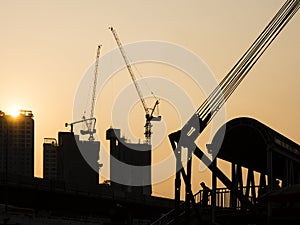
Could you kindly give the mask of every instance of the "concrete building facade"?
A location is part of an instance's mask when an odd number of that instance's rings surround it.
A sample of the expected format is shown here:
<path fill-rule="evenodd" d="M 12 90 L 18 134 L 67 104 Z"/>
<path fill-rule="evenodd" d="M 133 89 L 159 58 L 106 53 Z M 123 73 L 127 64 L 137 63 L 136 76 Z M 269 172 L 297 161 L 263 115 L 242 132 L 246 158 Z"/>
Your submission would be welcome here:
<path fill-rule="evenodd" d="M 124 192 L 128 194 L 132 194 L 138 196 L 146 195 L 150 196 L 152 192 L 151 179 L 151 145 L 138 143 L 130 143 L 120 136 L 120 129 L 115 129 L 111 128 L 106 131 L 106 139 L 110 141 L 110 180 L 111 186 L 115 192 Z M 128 166 L 133 169 L 125 170 L 120 167 L 120 164 L 130 165 Z"/>
<path fill-rule="evenodd" d="M 54 138 L 44 138 L 43 149 L 43 168 L 44 166 L 43 173 L 43 177 L 49 179 L 56 180 L 58 179 L 57 174 L 57 170 L 58 150 L 58 144 L 56 139 Z"/>

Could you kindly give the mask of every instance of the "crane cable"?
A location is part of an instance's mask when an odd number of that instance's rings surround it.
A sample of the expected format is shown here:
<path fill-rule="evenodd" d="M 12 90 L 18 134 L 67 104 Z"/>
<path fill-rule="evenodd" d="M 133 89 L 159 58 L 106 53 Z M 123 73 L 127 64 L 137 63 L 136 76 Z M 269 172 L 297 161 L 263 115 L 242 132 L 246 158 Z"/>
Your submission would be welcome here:
<path fill-rule="evenodd" d="M 195 114 L 203 121 L 210 122 L 213 117 L 219 110 L 231 95 L 257 61 L 276 37 L 297 11 L 300 5 L 300 0 L 292 1 L 288 0 L 281 8 L 275 16 L 261 34 L 250 47 L 242 57 L 237 63 L 229 72 L 221 82 L 197 110 Z"/>

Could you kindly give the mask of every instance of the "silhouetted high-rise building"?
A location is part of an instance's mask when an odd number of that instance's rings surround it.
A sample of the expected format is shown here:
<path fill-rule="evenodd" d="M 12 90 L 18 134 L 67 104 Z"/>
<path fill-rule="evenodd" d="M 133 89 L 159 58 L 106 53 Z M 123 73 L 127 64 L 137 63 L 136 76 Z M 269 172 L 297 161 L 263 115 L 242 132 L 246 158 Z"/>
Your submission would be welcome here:
<path fill-rule="evenodd" d="M 112 188 L 116 191 L 120 191 L 134 194 L 135 195 L 151 195 L 152 191 L 151 182 L 151 145 L 138 143 L 128 143 L 125 139 L 120 137 L 120 129 L 113 129 L 111 128 L 106 131 L 106 139 L 110 141 L 110 181 Z"/>
<path fill-rule="evenodd" d="M 24 110 L 20 110 L 20 114 L 17 116 L 6 115 L 4 112 L 0 111 L 0 171 L 2 175 L 18 175 L 33 178 L 34 176 L 34 124 L 33 115 L 31 111 Z"/>
<path fill-rule="evenodd" d="M 43 168 L 44 166 L 43 173 L 43 177 L 49 179 L 57 180 L 58 178 L 57 174 L 57 170 L 58 150 L 58 144 L 56 139 L 54 138 L 44 138 L 43 148 L 44 150 L 43 159 L 44 157 L 43 164 Z"/>
<path fill-rule="evenodd" d="M 98 163 L 100 146 L 100 141 L 85 141 L 79 140 L 79 136 L 71 132 L 58 132 L 58 142 L 52 138 L 46 138 L 43 145 L 44 149 L 44 178 L 49 179 L 53 179 L 66 182 L 64 183 L 75 185 L 79 188 L 89 189 L 90 187 L 95 186 L 99 183 L 99 175 L 98 171 L 99 167 Z"/>

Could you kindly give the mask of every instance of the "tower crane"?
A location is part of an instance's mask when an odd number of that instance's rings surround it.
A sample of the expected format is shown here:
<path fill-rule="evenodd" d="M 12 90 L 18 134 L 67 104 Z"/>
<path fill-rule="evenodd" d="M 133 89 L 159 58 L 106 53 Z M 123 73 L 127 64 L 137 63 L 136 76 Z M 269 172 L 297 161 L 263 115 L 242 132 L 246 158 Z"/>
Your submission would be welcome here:
<path fill-rule="evenodd" d="M 132 80 L 136 89 L 138 95 L 142 103 L 145 113 L 145 120 L 146 118 L 145 127 L 144 125 L 145 129 L 144 136 L 145 134 L 146 143 L 150 145 L 151 143 L 151 134 L 152 136 L 151 128 L 152 126 L 151 121 L 159 121 L 161 120 L 161 116 L 156 117 L 153 115 L 155 110 L 159 103 L 159 99 L 158 101 L 157 99 L 153 107 L 154 108 L 148 108 L 148 107 L 138 84 L 130 63 L 126 55 L 125 51 L 121 42 L 117 34 L 115 29 L 113 27 L 109 27 L 113 35 L 118 46 L 125 63 Z"/>
<path fill-rule="evenodd" d="M 94 73 L 93 82 L 92 93 L 91 106 L 89 118 L 86 118 L 84 114 L 84 116 L 82 116 L 82 120 L 77 121 L 70 123 L 65 123 L 65 127 L 70 126 L 71 128 L 71 132 L 73 132 L 73 125 L 76 124 L 80 123 L 84 123 L 86 127 L 86 130 L 80 130 L 80 133 L 83 135 L 89 134 L 89 136 L 88 140 L 90 141 L 94 141 L 94 137 L 93 134 L 96 133 L 95 124 L 96 126 L 96 118 L 94 118 L 94 113 L 96 97 L 96 90 L 98 75 L 98 71 L 100 54 L 100 50 L 102 45 L 98 45 L 96 56 Z"/>
<path fill-rule="evenodd" d="M 193 194 L 191 190 L 191 173 L 192 153 L 196 156 L 212 171 L 213 171 L 223 184 L 233 192 L 245 206 L 251 208 L 252 204 L 243 194 L 240 190 L 238 190 L 222 171 L 212 164 L 212 160 L 199 149 L 195 143 L 196 140 L 224 104 L 246 76 L 251 69 L 273 41 L 298 10 L 300 6 L 300 0 L 287 0 L 267 26 L 255 41 L 241 58 L 209 96 L 191 117 L 181 130 L 169 134 L 169 138 L 176 160 L 175 196 L 175 208 L 179 210 L 180 208 L 180 198 L 181 176 L 182 175 L 186 188 L 186 210 L 189 210 L 189 204 L 191 203 L 196 212 L 198 211 Z M 186 148 L 188 152 L 188 160 L 186 169 L 183 168 L 181 158 L 182 148 Z"/>
<path fill-rule="evenodd" d="M 85 115 L 81 118 L 86 121 L 85 122 L 85 123 L 87 130 L 82 130 L 80 131 L 82 135 L 88 134 L 90 135 L 88 140 L 90 141 L 94 141 L 94 137 L 93 134 L 96 133 L 95 125 L 96 123 L 96 119 L 94 117 L 94 113 L 96 98 L 96 91 L 98 76 L 98 71 L 100 54 L 100 50 L 102 46 L 103 45 L 98 45 L 95 62 L 94 75 L 93 83 L 92 92 L 91 106 L 89 119 L 86 118 Z M 90 119 L 94 118 L 93 120 Z"/>

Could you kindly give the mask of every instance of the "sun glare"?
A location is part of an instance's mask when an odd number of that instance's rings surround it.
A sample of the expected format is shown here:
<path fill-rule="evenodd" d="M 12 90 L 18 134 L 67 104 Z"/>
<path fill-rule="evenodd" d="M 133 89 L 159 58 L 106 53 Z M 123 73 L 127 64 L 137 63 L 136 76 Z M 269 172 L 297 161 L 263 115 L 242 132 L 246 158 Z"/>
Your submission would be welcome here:
<path fill-rule="evenodd" d="M 20 113 L 18 108 L 17 107 L 13 107 L 10 112 L 9 114 L 14 117 L 17 117 Z"/>

